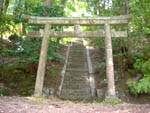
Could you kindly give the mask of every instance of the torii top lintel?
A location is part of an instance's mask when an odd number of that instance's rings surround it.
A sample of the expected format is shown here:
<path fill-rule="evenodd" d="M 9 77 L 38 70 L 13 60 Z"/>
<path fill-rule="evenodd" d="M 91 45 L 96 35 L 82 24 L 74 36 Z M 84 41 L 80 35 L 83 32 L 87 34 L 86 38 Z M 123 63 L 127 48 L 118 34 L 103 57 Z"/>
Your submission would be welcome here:
<path fill-rule="evenodd" d="M 115 25 L 120 24 L 120 25 L 124 24 L 128 24 L 132 17 L 133 16 L 127 15 L 120 16 L 108 17 L 81 17 L 83 18 L 79 17 L 40 17 L 25 15 L 23 15 L 23 18 L 26 20 L 28 20 L 28 23 L 31 24 L 46 24 L 48 23 L 52 25 L 102 25 L 106 23 L 107 21 L 110 24 Z"/>

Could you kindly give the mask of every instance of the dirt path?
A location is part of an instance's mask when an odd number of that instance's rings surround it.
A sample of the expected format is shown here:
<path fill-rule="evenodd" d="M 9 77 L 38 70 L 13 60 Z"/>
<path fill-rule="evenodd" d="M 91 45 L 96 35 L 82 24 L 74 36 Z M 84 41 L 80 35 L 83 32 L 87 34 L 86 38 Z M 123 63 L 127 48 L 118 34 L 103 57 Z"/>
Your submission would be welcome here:
<path fill-rule="evenodd" d="M 1 97 L 0 100 L 0 113 L 150 113 L 150 106 L 149 104 L 141 105 L 130 105 L 126 104 L 114 105 L 105 104 L 91 103 L 84 103 L 82 102 L 78 103 L 67 101 L 63 101 L 53 97 L 51 97 L 47 99 L 40 99 L 28 97 Z"/>

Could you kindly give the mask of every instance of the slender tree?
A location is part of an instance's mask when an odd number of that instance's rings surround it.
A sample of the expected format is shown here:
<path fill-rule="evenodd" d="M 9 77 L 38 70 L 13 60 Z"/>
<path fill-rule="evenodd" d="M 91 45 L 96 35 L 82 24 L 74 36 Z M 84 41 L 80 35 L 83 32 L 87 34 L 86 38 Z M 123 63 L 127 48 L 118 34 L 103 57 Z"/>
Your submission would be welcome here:
<path fill-rule="evenodd" d="M 4 10 L 3 9 L 4 0 L 0 0 L 0 11 Z"/>
<path fill-rule="evenodd" d="M 126 0 L 126 13 L 128 16 L 129 12 L 129 0 Z"/>
<path fill-rule="evenodd" d="M 45 0 L 45 4 L 46 6 L 50 6 L 51 4 L 51 0 Z"/>
<path fill-rule="evenodd" d="M 0 0 L 0 18 L 1 18 L 3 10 L 3 8 L 4 0 Z"/>
<path fill-rule="evenodd" d="M 4 7 L 4 12 L 6 15 L 8 7 L 10 2 L 10 0 L 5 0 Z"/>
<path fill-rule="evenodd" d="M 67 0 L 61 0 L 61 4 L 63 4 L 64 5 L 66 1 Z"/>

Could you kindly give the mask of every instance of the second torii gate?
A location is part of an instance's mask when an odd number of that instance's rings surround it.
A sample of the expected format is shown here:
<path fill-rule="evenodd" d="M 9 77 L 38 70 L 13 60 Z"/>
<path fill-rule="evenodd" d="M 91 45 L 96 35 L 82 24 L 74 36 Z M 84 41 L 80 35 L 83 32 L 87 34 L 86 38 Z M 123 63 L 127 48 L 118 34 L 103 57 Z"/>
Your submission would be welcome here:
<path fill-rule="evenodd" d="M 113 57 L 112 50 L 112 46 L 111 37 L 117 38 L 122 37 L 127 37 L 127 31 L 117 31 L 111 30 L 110 26 L 113 25 L 126 25 L 128 24 L 130 19 L 131 19 L 131 16 L 127 15 L 123 16 L 110 17 L 106 17 L 86 18 L 76 18 L 56 17 L 38 17 L 23 15 L 24 19 L 27 19 L 29 24 L 36 25 L 45 25 L 44 32 L 43 31 L 43 30 L 33 32 L 29 32 L 28 35 L 28 36 L 33 37 L 43 37 L 39 63 L 38 68 L 36 80 L 34 96 L 36 96 L 37 97 L 42 95 L 43 84 L 45 71 L 46 62 L 48 46 L 49 42 L 48 39 L 51 37 L 66 37 L 83 37 L 81 38 L 90 37 L 105 37 L 105 42 L 106 60 L 106 71 L 108 82 L 107 88 L 108 86 L 107 95 L 110 97 L 116 97 L 115 89 L 114 74 Z M 78 32 L 76 31 L 72 32 L 72 31 L 67 32 L 55 31 L 51 30 L 51 26 L 65 26 L 63 25 L 75 26 L 75 27 L 80 25 L 83 26 L 90 26 L 97 25 L 95 26 L 104 25 L 104 30 L 98 31 L 83 31 Z"/>

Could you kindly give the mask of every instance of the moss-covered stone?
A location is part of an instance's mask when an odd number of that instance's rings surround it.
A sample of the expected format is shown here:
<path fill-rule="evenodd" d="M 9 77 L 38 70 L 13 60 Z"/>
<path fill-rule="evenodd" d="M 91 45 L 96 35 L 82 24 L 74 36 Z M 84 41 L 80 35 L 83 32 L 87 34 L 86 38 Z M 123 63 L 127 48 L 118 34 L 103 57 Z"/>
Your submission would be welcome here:
<path fill-rule="evenodd" d="M 113 104 L 119 104 L 123 102 L 118 98 L 119 97 L 114 96 L 106 96 L 104 102 L 104 103 Z"/>

